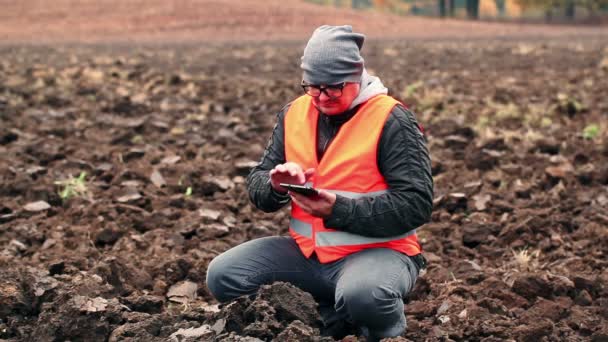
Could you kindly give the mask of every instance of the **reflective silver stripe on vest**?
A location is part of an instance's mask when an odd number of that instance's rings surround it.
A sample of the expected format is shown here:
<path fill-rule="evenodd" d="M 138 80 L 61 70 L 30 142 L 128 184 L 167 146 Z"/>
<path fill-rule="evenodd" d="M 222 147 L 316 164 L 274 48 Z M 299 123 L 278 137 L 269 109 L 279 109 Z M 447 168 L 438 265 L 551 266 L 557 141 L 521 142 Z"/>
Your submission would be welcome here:
<path fill-rule="evenodd" d="M 326 191 L 349 198 L 354 199 L 358 199 L 366 196 L 373 197 L 388 193 L 388 191 L 386 190 L 382 190 L 373 192 L 363 193 L 352 192 L 336 190 L 326 190 Z"/>
<path fill-rule="evenodd" d="M 386 242 L 401 239 L 412 235 L 416 233 L 416 229 L 413 230 L 401 235 L 389 237 L 376 238 L 363 236 L 340 231 L 334 232 L 317 232 L 315 238 L 316 246 L 322 247 L 329 246 L 340 246 L 357 245 L 377 243 Z"/>
<path fill-rule="evenodd" d="M 363 193 L 344 191 L 340 190 L 322 189 L 323 190 L 345 197 L 353 199 L 356 199 L 361 198 L 366 196 L 373 197 L 388 193 L 388 190 L 381 190 L 373 192 Z M 308 182 L 304 184 L 306 185 L 304 186 L 313 186 L 312 182 Z"/>
<path fill-rule="evenodd" d="M 308 238 L 312 238 L 312 225 L 303 221 L 294 218 L 290 218 L 290 228 L 300 235 L 304 236 Z"/>

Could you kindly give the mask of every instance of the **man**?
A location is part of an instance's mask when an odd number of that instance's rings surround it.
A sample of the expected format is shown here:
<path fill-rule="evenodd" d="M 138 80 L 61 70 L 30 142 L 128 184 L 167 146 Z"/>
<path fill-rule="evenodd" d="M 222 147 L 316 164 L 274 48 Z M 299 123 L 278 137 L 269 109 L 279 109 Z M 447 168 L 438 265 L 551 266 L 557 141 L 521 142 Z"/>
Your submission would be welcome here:
<path fill-rule="evenodd" d="M 315 30 L 304 51 L 302 62 L 304 95 L 284 107 L 280 113 L 270 141 L 260 162 L 248 175 L 248 189 L 252 203 L 265 212 L 277 211 L 291 201 L 290 236 L 261 238 L 244 243 L 221 254 L 210 263 L 207 276 L 207 284 L 212 294 L 220 301 L 225 302 L 239 296 L 254 294 L 261 285 L 279 281 L 289 282 L 312 294 L 319 303 L 326 334 L 340 339 L 353 328 L 371 340 L 401 335 L 406 327 L 403 299 L 413 287 L 424 260 L 415 232 L 416 228 L 429 221 L 432 209 L 433 185 L 428 154 L 423 135 L 412 113 L 387 94 L 387 90 L 379 79 L 367 73 L 360 52 L 364 39 L 363 34 L 353 33 L 350 26 L 322 26 Z M 318 195 L 310 197 L 287 191 L 280 183 L 312 185 L 319 190 Z"/>

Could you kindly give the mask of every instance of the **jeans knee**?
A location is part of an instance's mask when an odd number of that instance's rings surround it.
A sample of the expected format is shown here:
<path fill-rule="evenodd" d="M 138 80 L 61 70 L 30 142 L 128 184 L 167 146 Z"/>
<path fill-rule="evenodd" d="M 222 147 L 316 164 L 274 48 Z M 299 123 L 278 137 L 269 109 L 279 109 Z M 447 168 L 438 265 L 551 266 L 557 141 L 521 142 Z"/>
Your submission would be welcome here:
<path fill-rule="evenodd" d="M 370 325 L 381 325 L 389 323 L 385 320 L 399 315 L 395 315 L 399 310 L 403 311 L 403 303 L 401 297 L 394 291 L 388 288 L 380 286 L 363 286 L 357 285 L 344 287 L 341 291 L 337 291 L 336 296 L 336 309 L 342 311 L 346 311 L 351 318 L 356 322 L 365 322 Z"/>
<path fill-rule="evenodd" d="M 228 282 L 229 284 L 227 265 L 222 259 L 222 255 L 219 255 L 210 262 L 207 269 L 206 280 L 206 284 L 210 292 L 218 301 L 223 302 L 233 299 L 228 295 L 229 289 Z"/>

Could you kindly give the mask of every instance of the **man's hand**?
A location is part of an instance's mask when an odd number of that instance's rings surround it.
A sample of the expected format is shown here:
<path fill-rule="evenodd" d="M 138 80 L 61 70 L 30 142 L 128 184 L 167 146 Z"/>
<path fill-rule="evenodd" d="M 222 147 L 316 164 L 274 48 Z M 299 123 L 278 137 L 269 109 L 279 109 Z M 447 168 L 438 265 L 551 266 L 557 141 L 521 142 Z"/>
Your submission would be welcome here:
<path fill-rule="evenodd" d="M 300 185 L 304 184 L 311 178 L 314 173 L 315 169 L 313 168 L 303 171 L 301 166 L 293 162 L 288 162 L 284 164 L 280 164 L 276 166 L 269 172 L 271 185 L 276 191 L 283 193 L 287 193 L 287 189 L 280 186 L 280 183 L 286 183 Z"/>
<path fill-rule="evenodd" d="M 330 216 L 332 212 L 333 207 L 336 201 L 336 195 L 330 192 L 322 190 L 318 190 L 319 194 L 316 196 L 309 197 L 293 192 L 289 192 L 292 200 L 295 203 L 300 207 L 306 212 L 313 216 L 321 218 L 326 218 Z"/>

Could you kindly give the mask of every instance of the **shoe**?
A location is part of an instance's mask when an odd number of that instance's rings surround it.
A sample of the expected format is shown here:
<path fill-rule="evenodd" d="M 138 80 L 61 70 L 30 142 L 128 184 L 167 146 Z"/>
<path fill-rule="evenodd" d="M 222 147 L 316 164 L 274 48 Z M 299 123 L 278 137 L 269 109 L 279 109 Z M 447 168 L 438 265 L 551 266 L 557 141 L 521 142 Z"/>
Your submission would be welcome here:
<path fill-rule="evenodd" d="M 354 326 L 350 323 L 344 320 L 338 320 L 323 326 L 320 330 L 321 336 L 328 336 L 338 340 L 340 340 L 349 335 L 356 335 L 357 331 Z"/>

